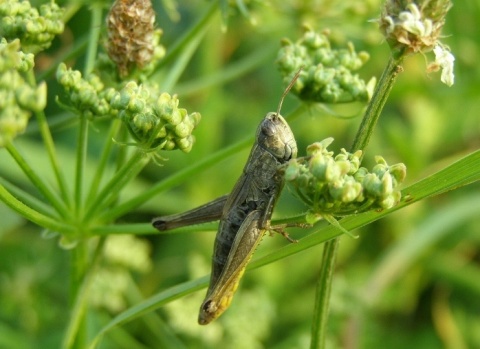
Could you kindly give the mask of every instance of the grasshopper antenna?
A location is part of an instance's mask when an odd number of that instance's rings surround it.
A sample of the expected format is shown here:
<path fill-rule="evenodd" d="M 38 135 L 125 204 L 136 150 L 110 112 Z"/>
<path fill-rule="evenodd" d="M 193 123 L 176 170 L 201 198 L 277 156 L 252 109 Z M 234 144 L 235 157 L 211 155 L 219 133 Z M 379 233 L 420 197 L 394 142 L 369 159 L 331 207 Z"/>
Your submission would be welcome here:
<path fill-rule="evenodd" d="M 297 72 L 290 82 L 289 84 L 283 93 L 278 106 L 276 114 L 279 115 L 284 99 L 291 89 L 297 80 L 303 68 L 302 66 Z"/>

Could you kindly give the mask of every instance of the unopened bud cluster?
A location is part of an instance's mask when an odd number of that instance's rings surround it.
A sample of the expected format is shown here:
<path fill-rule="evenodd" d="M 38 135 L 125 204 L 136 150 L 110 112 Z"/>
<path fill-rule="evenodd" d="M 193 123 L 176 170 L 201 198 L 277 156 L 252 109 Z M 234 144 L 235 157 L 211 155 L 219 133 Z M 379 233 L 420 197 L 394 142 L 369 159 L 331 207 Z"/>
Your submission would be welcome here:
<path fill-rule="evenodd" d="M 143 69 L 153 60 L 158 60 L 164 56 L 166 50 L 159 43 L 162 32 L 160 29 L 155 30 L 155 14 L 150 0 L 116 0 L 109 11 L 107 18 L 108 39 L 107 46 L 107 51 L 109 56 L 116 64 L 118 68 L 120 76 L 124 77 L 128 75 L 133 68 L 138 68 Z"/>
<path fill-rule="evenodd" d="M 60 63 L 57 69 L 56 76 L 58 82 L 63 88 L 65 92 L 58 101 L 69 109 L 87 116 L 88 117 L 99 117 L 114 114 L 110 106 L 110 99 L 113 95 L 115 91 L 113 88 L 105 89 L 103 84 L 96 74 L 90 74 L 87 78 L 83 78 L 81 72 L 67 67 L 64 63 Z"/>
<path fill-rule="evenodd" d="M 385 2 L 385 6 L 379 21 L 380 29 L 388 42 L 395 56 L 413 53 L 434 51 L 435 57 L 435 61 L 429 64 L 427 71 L 436 71 L 442 69 L 441 81 L 450 86 L 454 84 L 454 76 L 453 71 L 454 57 L 448 48 L 440 42 L 441 32 L 445 22 L 446 15 L 452 5 L 449 0 L 419 0 L 415 1 L 409 0 L 390 0 Z"/>
<path fill-rule="evenodd" d="M 32 86 L 27 82 L 26 75 L 31 74 L 34 66 L 34 59 L 33 54 L 27 53 L 20 51 L 20 42 L 18 39 L 9 43 L 4 39 L 0 39 L 0 147 L 4 146 L 14 138 L 17 134 L 22 133 L 25 129 L 32 112 L 38 112 L 44 109 L 46 105 L 46 97 L 47 87 L 45 83 L 42 83 L 37 86 Z"/>
<path fill-rule="evenodd" d="M 375 209 L 387 209 L 396 205 L 401 200 L 401 193 L 397 187 L 403 181 L 406 175 L 406 167 L 402 163 L 389 166 L 383 158 L 379 156 L 375 158 L 376 164 L 370 172 L 364 167 L 360 167 L 362 152 L 349 153 L 344 149 L 336 156 L 326 148 L 333 142 L 333 138 L 328 138 L 320 142 L 315 143 L 307 147 L 307 157 L 291 160 L 284 175 L 286 180 L 294 190 L 297 196 L 308 205 L 311 214 L 320 214 L 335 216 L 343 216 Z"/>
<path fill-rule="evenodd" d="M 291 91 L 301 99 L 307 101 L 330 103 L 344 103 L 356 101 L 369 101 L 375 82 L 373 78 L 368 84 L 353 72 L 361 68 L 369 58 L 368 52 L 356 52 L 352 43 L 349 43 L 347 48 L 339 49 L 333 49 L 326 34 L 321 34 L 307 28 L 302 38 L 293 43 L 287 39 L 283 39 L 282 46 L 278 54 L 277 64 L 285 82 L 290 82 L 295 74 L 302 68 L 299 76 Z"/>
<path fill-rule="evenodd" d="M 23 52 L 36 53 L 49 47 L 53 38 L 57 35 L 62 33 L 64 29 L 64 25 L 62 21 L 63 10 L 56 4 L 52 1 L 42 5 L 38 8 L 32 7 L 29 1 L 8 0 L 10 1 L 0 1 L 0 35 L 10 41 L 19 38 Z"/>
<path fill-rule="evenodd" d="M 105 87 L 96 74 L 92 74 L 85 80 L 79 71 L 68 68 L 62 62 L 57 70 L 57 79 L 64 89 L 65 93 L 59 101 L 60 105 L 75 112 L 91 117 L 111 116 L 120 118 L 125 124 L 135 140 L 138 147 L 145 151 L 156 150 L 170 150 L 179 149 L 185 152 L 190 152 L 194 142 L 193 131 L 200 121 L 200 114 L 196 112 L 189 114 L 186 109 L 179 108 L 179 99 L 166 93 L 158 94 L 158 89 L 145 84 L 140 86 L 136 82 L 130 81 L 120 90 Z"/>
<path fill-rule="evenodd" d="M 187 110 L 178 107 L 179 101 L 177 97 L 164 93 L 158 95 L 143 85 L 138 85 L 134 82 L 129 82 L 121 91 L 116 93 L 111 102 L 112 107 L 118 110 L 118 115 L 125 123 L 131 134 L 138 143 L 140 147 L 146 151 L 156 149 L 170 150 L 179 149 L 185 152 L 189 152 L 193 146 L 194 140 L 192 132 L 200 120 L 200 114 L 196 112 L 188 114 Z"/>

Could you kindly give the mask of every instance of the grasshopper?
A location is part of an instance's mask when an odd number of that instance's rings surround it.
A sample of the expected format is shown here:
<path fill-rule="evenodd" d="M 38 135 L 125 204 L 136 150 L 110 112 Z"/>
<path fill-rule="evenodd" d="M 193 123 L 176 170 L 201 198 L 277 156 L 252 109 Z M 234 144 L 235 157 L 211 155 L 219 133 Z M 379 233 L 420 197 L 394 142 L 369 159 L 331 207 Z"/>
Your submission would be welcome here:
<path fill-rule="evenodd" d="M 200 308 L 198 323 L 202 325 L 206 325 L 221 315 L 229 306 L 246 266 L 265 233 L 269 231 L 277 231 L 292 241 L 282 229 L 287 225 L 277 226 L 271 226 L 270 221 L 275 204 L 284 184 L 283 172 L 279 168 L 297 155 L 297 146 L 293 133 L 285 120 L 279 113 L 284 98 L 298 77 L 299 71 L 283 94 L 276 112 L 269 112 L 261 122 L 257 129 L 255 141 L 242 174 L 236 183 L 231 193 L 199 207 L 180 214 L 155 218 L 152 222 L 153 226 L 161 231 L 194 224 L 220 220 L 218 231 L 215 239 L 210 282 L 206 297 Z"/>

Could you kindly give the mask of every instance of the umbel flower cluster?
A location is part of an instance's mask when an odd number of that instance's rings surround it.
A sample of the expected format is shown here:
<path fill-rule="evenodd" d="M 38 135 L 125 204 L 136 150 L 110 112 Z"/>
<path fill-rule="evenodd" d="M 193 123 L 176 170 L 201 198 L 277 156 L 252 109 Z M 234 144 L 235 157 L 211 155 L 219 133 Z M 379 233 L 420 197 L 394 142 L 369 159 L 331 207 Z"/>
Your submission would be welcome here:
<path fill-rule="evenodd" d="M 387 209 L 396 205 L 401 200 L 401 193 L 397 186 L 402 183 L 406 175 L 406 166 L 401 163 L 389 166 L 383 158 L 379 156 L 375 158 L 376 164 L 371 171 L 361 166 L 361 160 L 362 152 L 349 153 L 343 148 L 337 156 L 326 148 L 333 142 L 333 138 L 328 138 L 320 142 L 315 143 L 307 147 L 307 157 L 291 160 L 285 172 L 285 178 L 299 198 L 308 205 L 310 216 L 326 215 L 331 216 L 344 216 L 376 209 Z"/>
<path fill-rule="evenodd" d="M 196 112 L 189 114 L 186 109 L 179 108 L 179 99 L 166 93 L 159 94 L 156 87 L 144 84 L 140 85 L 130 80 L 120 91 L 113 88 L 106 88 L 95 74 L 90 74 L 88 78 L 84 79 L 79 71 L 67 68 L 64 64 L 60 64 L 57 70 L 57 79 L 66 92 L 59 103 L 65 108 L 92 117 L 112 116 L 120 118 L 125 124 L 139 148 L 146 152 L 153 150 L 171 150 L 178 149 L 189 153 L 195 140 L 191 133 L 200 121 L 200 114 Z"/>
<path fill-rule="evenodd" d="M 63 11 L 58 5 L 52 2 L 41 5 L 39 9 L 32 7 L 29 1 L 8 0 L 10 1 L 0 1 L 0 36 L 5 38 L 9 41 L 18 38 L 21 43 L 22 51 L 28 53 L 37 53 L 49 47 L 54 37 L 64 31 L 64 25 L 62 19 Z"/>
<path fill-rule="evenodd" d="M 25 53 L 20 50 L 20 42 L 18 39 L 8 43 L 3 37 L 0 41 L 0 147 L 4 147 L 9 142 L 18 134 L 24 131 L 32 112 L 39 112 L 45 108 L 46 104 L 46 84 L 42 83 L 37 86 L 33 86 L 28 83 L 28 75 L 33 74 L 34 60 L 33 54 L 29 53 Z"/>
<path fill-rule="evenodd" d="M 67 67 L 64 63 L 60 63 L 57 69 L 56 76 L 58 82 L 63 88 L 65 92 L 62 96 L 61 100 L 57 98 L 57 102 L 63 107 L 76 113 L 81 113 L 89 117 L 96 117 L 107 116 L 116 113 L 110 106 L 110 99 L 116 91 L 112 88 L 106 89 L 103 83 L 95 74 L 91 74 L 87 77 L 83 78 L 81 72 Z"/>
<path fill-rule="evenodd" d="M 192 148 L 194 142 L 194 138 L 192 132 L 199 122 L 201 117 L 198 112 L 188 114 L 187 110 L 178 107 L 179 102 L 178 98 L 167 93 L 163 93 L 158 96 L 153 89 L 146 88 L 145 85 L 138 85 L 134 82 L 129 82 L 122 90 L 114 95 L 111 102 L 112 107 L 118 110 L 118 117 L 124 121 L 131 134 L 138 143 L 138 145 L 146 151 L 157 149 L 170 150 L 179 149 L 185 152 L 189 152 Z"/>
<path fill-rule="evenodd" d="M 357 53 L 352 43 L 349 43 L 347 48 L 337 49 L 332 49 L 328 36 L 324 33 L 317 33 L 307 27 L 303 37 L 293 43 L 287 39 L 282 40 L 282 47 L 278 53 L 277 64 L 285 82 L 291 81 L 293 76 L 302 68 L 301 73 L 291 91 L 302 100 L 325 103 L 343 103 L 369 100 L 375 84 L 375 78 L 367 83 L 353 72 L 361 68 L 369 58 L 368 53 L 362 51 Z"/>

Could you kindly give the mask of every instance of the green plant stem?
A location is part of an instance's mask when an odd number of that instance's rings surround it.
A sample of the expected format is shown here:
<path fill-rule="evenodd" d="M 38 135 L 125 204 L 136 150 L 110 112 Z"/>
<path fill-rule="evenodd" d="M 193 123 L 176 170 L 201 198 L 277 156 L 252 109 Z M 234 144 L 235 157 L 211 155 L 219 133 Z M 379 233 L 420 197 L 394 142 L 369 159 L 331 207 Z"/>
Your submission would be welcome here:
<path fill-rule="evenodd" d="M 213 222 L 211 223 L 206 223 L 197 225 L 181 227 L 181 228 L 163 231 L 159 231 L 153 227 L 151 223 L 118 224 L 106 225 L 92 227 L 90 231 L 92 235 L 105 236 L 122 234 L 143 235 L 175 234 L 182 233 L 197 233 L 199 230 L 204 231 L 216 231 L 218 227 L 218 223 Z"/>
<path fill-rule="evenodd" d="M 335 258 L 338 248 L 338 238 L 327 241 L 325 244 L 320 273 L 320 277 L 318 279 L 316 290 L 314 315 L 312 323 L 312 331 L 311 348 L 324 348 L 325 338 L 326 338 L 330 296 L 335 264 Z"/>
<path fill-rule="evenodd" d="M 0 184 L 9 192 L 21 202 L 41 214 L 54 219 L 58 219 L 58 213 L 53 210 L 53 208 L 29 193 L 21 189 L 12 183 L 1 177 L 0 178 Z"/>
<path fill-rule="evenodd" d="M 163 191 L 173 187 L 203 170 L 218 163 L 218 162 L 239 151 L 249 146 L 252 141 L 251 136 L 245 140 L 241 141 L 206 158 L 193 165 L 188 167 L 161 181 L 139 195 L 128 201 L 113 208 L 101 216 L 102 221 L 111 221 L 125 213 L 130 211 L 139 206 L 143 203 L 157 195 Z"/>
<path fill-rule="evenodd" d="M 88 119 L 86 114 L 81 113 L 77 139 L 76 168 L 75 173 L 74 201 L 78 229 L 77 233 L 80 239 L 72 252 L 71 274 L 71 299 L 74 300 L 83 292 L 81 288 L 85 280 L 85 276 L 89 267 L 88 250 L 88 239 L 83 239 L 88 233 L 84 217 L 84 192 L 83 192 L 85 177 L 84 175 L 87 151 L 88 137 Z M 97 52 L 98 43 L 102 22 L 102 6 L 98 3 L 91 5 L 91 19 L 89 31 L 89 40 L 86 55 L 85 67 L 83 73 L 86 78 L 93 69 Z M 76 334 L 72 338 L 70 347 L 80 349 L 85 347 L 87 336 L 87 325 L 85 313 L 79 312 L 82 314 L 74 318 L 78 321 Z"/>
<path fill-rule="evenodd" d="M 114 144 L 113 140 L 119 129 L 121 125 L 121 121 L 119 119 L 115 119 L 111 122 L 109 131 L 105 138 L 105 142 L 101 156 L 94 175 L 92 181 L 89 193 L 86 202 L 92 202 L 97 194 L 99 189 L 103 174 L 104 174 L 107 163 L 112 151 L 113 144 Z"/>
<path fill-rule="evenodd" d="M 337 237 L 325 243 L 321 269 L 317 286 L 315 306 L 315 311 L 312 326 L 312 332 L 311 349 L 321 349 L 325 348 L 326 340 L 326 332 L 328 317 L 331 286 L 333 279 L 333 273 L 340 237 Z M 391 57 L 388 62 L 384 70 L 363 118 L 350 151 L 364 150 L 367 146 L 386 101 L 395 81 L 398 73 L 402 71 L 401 64 L 403 60 L 403 55 L 398 58 Z"/>
<path fill-rule="evenodd" d="M 81 220 L 81 216 L 83 215 L 82 201 L 83 195 L 84 175 L 86 156 L 87 151 L 88 129 L 88 121 L 86 115 L 81 115 L 80 120 L 77 141 L 76 161 L 75 182 L 74 203 L 75 201 L 75 211 L 77 215 L 77 219 Z"/>
<path fill-rule="evenodd" d="M 85 217 L 86 221 L 90 220 L 94 215 L 107 207 L 117 196 L 120 190 L 124 187 L 126 183 L 137 175 L 149 161 L 149 157 L 144 154 L 140 151 L 137 151 L 110 180 L 107 184 L 97 196 L 95 200 L 89 204 Z"/>
<path fill-rule="evenodd" d="M 69 212 L 67 208 L 64 203 L 55 193 L 52 189 L 48 187 L 46 183 L 37 175 L 24 159 L 13 145 L 14 144 L 10 143 L 5 147 L 9 153 L 30 180 L 41 193 L 55 209 L 59 213 L 61 217 L 69 217 Z"/>
<path fill-rule="evenodd" d="M 70 338 L 69 344 L 68 348 L 83 349 L 85 346 L 87 335 L 87 330 L 84 312 L 75 311 L 75 307 L 78 299 L 82 293 L 82 286 L 85 282 L 88 269 L 88 249 L 87 240 L 80 240 L 72 251 L 70 257 L 71 257 L 70 274 L 70 303 L 71 312 L 70 321 L 75 322 L 75 331 L 74 335 L 70 336 L 69 333 L 70 328 L 67 328 L 66 334 L 66 338 Z"/>
<path fill-rule="evenodd" d="M 99 39 L 102 27 L 102 9 L 103 5 L 98 2 L 94 2 L 91 6 L 91 19 L 89 31 L 89 38 L 86 56 L 85 66 L 83 73 L 86 78 L 92 71 L 95 65 L 96 58 Z"/>
<path fill-rule="evenodd" d="M 53 140 L 46 117 L 44 111 L 36 113 L 38 124 L 50 161 L 52 168 L 54 172 L 61 195 L 63 199 L 67 206 L 70 206 L 71 202 L 71 198 L 68 191 L 64 175 L 59 164 L 57 154 Z"/>
<path fill-rule="evenodd" d="M 176 43 L 173 47 L 171 47 L 166 55 L 160 62 L 156 68 L 156 72 L 157 71 L 169 64 L 172 60 L 176 60 L 180 52 L 184 50 L 185 46 L 189 45 L 189 43 L 197 37 L 198 33 L 204 30 L 204 29 L 212 20 L 217 11 L 218 4 L 216 2 L 212 2 L 209 8 L 205 11 L 204 16 L 200 18 L 198 22 L 193 25 Z"/>
<path fill-rule="evenodd" d="M 88 134 L 88 120 L 86 115 L 82 114 L 80 117 L 80 121 L 77 140 L 76 170 L 75 175 L 75 194 L 74 192 L 75 207 L 78 219 L 81 220 L 83 213 L 83 201 L 84 173 L 87 150 Z M 92 12 L 89 34 L 89 39 L 84 70 L 84 75 L 86 78 L 93 69 L 97 52 L 98 42 L 101 28 L 102 14 L 102 9 L 100 5 L 96 4 L 91 6 Z"/>
<path fill-rule="evenodd" d="M 26 205 L 18 200 L 8 191 L 7 191 L 3 185 L 0 185 L 0 201 L 2 201 L 8 206 L 15 211 L 30 221 L 38 225 L 51 230 L 51 231 L 58 232 L 62 234 L 72 234 L 75 230 L 74 228 L 68 225 L 59 222 L 59 219 L 51 218 L 36 211 Z"/>
<path fill-rule="evenodd" d="M 177 57 L 173 65 L 168 70 L 167 74 L 162 81 L 162 90 L 167 91 L 171 91 L 175 85 L 181 75 L 185 70 L 185 69 L 202 40 L 208 28 L 208 24 L 211 22 L 205 22 L 203 26 L 199 30 L 195 32 L 195 36 L 191 37 Z"/>
<path fill-rule="evenodd" d="M 78 270 L 81 274 L 77 274 L 75 280 L 72 278 L 76 284 L 74 286 L 76 291 L 72 296 L 74 300 L 71 312 L 62 343 L 62 348 L 67 349 L 71 348 L 75 345 L 80 348 L 80 338 L 84 338 L 81 344 L 81 348 L 85 348 L 85 337 L 86 331 L 84 319 L 88 302 L 89 289 L 92 284 L 95 275 L 101 258 L 105 240 L 103 236 L 98 242 L 92 258 L 92 260 L 88 268 L 88 272 L 84 278 L 85 270 L 80 270 L 81 267 L 86 265 L 87 260 L 86 245 L 81 246 L 78 250 L 76 249 L 72 255 L 72 262 L 77 264 Z"/>
<path fill-rule="evenodd" d="M 401 65 L 403 61 L 403 55 L 398 58 L 391 57 L 388 62 L 376 87 L 372 98 L 367 107 L 367 109 L 360 125 L 353 143 L 350 149 L 352 153 L 358 150 L 365 150 L 373 133 L 373 131 L 380 116 L 386 101 L 399 73 L 403 71 L 403 69 Z"/>
<path fill-rule="evenodd" d="M 245 75 L 257 67 L 263 62 L 274 60 L 273 59 L 278 50 L 278 45 L 276 42 L 275 45 L 268 44 L 263 47 L 256 50 L 244 58 L 230 64 L 223 69 L 214 72 L 198 79 L 177 84 L 175 88 L 176 93 L 183 97 L 196 93 L 214 86 L 225 84 L 226 82 L 233 81 Z"/>

